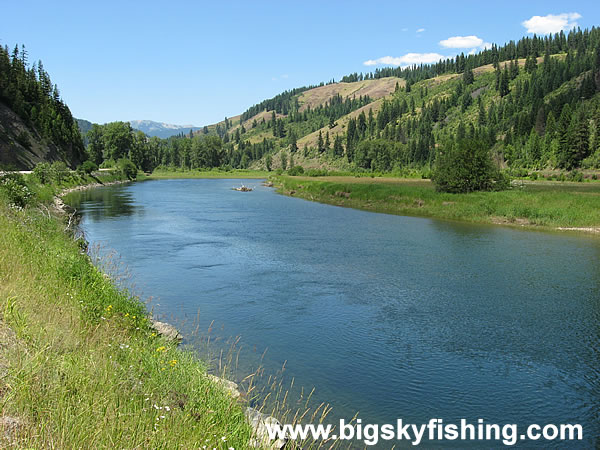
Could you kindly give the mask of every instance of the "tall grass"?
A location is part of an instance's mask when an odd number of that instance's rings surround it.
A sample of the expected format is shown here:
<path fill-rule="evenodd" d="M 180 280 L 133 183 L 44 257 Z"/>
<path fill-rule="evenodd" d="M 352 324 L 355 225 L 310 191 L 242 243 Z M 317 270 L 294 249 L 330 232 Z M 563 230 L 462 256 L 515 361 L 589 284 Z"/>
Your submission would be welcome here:
<path fill-rule="evenodd" d="M 600 227 L 600 183 L 571 183 L 549 182 L 529 183 L 509 190 L 497 192 L 477 192 L 466 194 L 452 194 L 436 192 L 432 184 L 425 180 L 357 179 L 342 177 L 314 179 L 297 177 L 279 177 L 277 183 L 281 192 L 310 200 L 337 205 L 393 214 L 419 216 L 483 223 L 494 223 L 553 228 L 560 227 Z"/>
<path fill-rule="evenodd" d="M 8 363 L 7 375 L 1 381 L 2 415 L 19 417 L 23 423 L 14 446 L 30 448 L 200 448 L 204 445 L 219 448 L 245 448 L 251 433 L 241 407 L 206 377 L 206 368 L 195 356 L 158 336 L 149 325 L 144 306 L 127 292 L 116 288 L 90 261 L 77 244 L 64 233 L 64 223 L 34 208 L 19 211 L 9 207 L 0 198 L 0 319 L 15 331 L 17 343 L 2 349 L 2 356 Z"/>

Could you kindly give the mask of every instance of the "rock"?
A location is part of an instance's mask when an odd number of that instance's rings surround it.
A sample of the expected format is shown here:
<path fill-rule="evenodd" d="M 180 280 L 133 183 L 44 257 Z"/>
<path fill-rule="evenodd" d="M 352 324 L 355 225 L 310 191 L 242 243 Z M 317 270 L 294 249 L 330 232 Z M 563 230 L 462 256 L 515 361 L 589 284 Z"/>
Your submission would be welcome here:
<path fill-rule="evenodd" d="M 236 399 L 240 398 L 241 394 L 237 384 L 229 380 L 215 376 L 216 375 L 207 374 L 208 378 L 214 382 L 222 387 L 232 398 Z"/>
<path fill-rule="evenodd" d="M 153 320 L 151 320 L 153 328 L 161 335 L 170 340 L 179 342 L 182 341 L 183 337 L 175 327 L 167 323 Z"/>
<path fill-rule="evenodd" d="M 255 409 L 248 407 L 245 411 L 245 416 L 253 430 L 253 437 L 250 439 L 249 444 L 252 448 L 264 448 L 281 449 L 286 445 L 287 437 L 284 439 L 270 440 L 268 432 L 267 425 L 271 425 L 273 426 L 277 425 L 281 426 L 281 423 L 276 419 Z"/>

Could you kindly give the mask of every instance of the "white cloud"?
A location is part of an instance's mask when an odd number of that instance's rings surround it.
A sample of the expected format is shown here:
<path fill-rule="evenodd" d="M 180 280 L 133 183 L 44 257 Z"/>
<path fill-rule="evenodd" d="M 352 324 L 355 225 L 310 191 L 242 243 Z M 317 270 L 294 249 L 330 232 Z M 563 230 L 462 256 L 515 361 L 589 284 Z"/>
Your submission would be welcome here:
<path fill-rule="evenodd" d="M 486 50 L 491 49 L 493 44 L 488 42 L 484 42 L 480 47 L 481 49 Z"/>
<path fill-rule="evenodd" d="M 428 64 L 437 62 L 441 59 L 445 59 L 446 57 L 437 53 L 406 53 L 408 54 L 398 57 L 387 56 L 372 60 L 365 61 L 363 64 L 367 66 L 382 65 L 400 66 L 404 67 L 416 64 Z"/>
<path fill-rule="evenodd" d="M 468 36 L 456 36 L 440 41 L 439 43 L 442 47 L 449 48 L 472 48 L 481 47 L 484 43 L 483 39 L 473 35 Z"/>
<path fill-rule="evenodd" d="M 421 33 L 425 31 L 425 28 L 420 28 L 415 32 L 420 33 Z"/>
<path fill-rule="evenodd" d="M 561 13 L 563 14 L 554 15 L 550 14 L 545 16 L 534 16 L 529 19 L 522 22 L 522 25 L 526 28 L 528 33 L 544 34 L 555 33 L 577 27 L 577 19 L 583 17 L 578 13 Z"/>

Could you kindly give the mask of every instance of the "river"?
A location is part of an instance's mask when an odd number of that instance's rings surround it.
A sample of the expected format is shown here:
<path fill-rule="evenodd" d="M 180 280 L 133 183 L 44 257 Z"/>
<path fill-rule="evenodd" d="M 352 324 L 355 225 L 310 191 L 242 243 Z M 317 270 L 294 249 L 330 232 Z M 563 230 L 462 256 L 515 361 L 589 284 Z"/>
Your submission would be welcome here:
<path fill-rule="evenodd" d="M 179 325 L 192 343 L 201 341 L 192 337 L 196 328 L 201 339 L 209 334 L 218 347 L 239 336 L 236 378 L 241 379 L 255 368 L 262 354 L 265 373 L 279 373 L 284 386 L 294 378 L 293 394 L 315 387 L 313 401 L 331 403 L 330 422 L 358 414 L 363 423 L 427 423 L 430 418 L 442 418 L 445 423 L 482 418 L 488 423 L 543 424 L 582 423 L 585 442 L 570 443 L 575 447 L 592 447 L 600 442 L 600 240 L 590 237 L 388 215 L 331 206 L 278 195 L 255 180 L 198 180 L 158 180 L 101 188 L 71 194 L 68 200 L 82 215 L 81 227 L 91 245 L 99 245 L 104 256 L 114 249 L 139 293 L 152 298 L 153 313 Z M 257 188 L 248 194 L 230 188 L 242 182 Z M 540 447 L 566 444 L 544 442 Z"/>

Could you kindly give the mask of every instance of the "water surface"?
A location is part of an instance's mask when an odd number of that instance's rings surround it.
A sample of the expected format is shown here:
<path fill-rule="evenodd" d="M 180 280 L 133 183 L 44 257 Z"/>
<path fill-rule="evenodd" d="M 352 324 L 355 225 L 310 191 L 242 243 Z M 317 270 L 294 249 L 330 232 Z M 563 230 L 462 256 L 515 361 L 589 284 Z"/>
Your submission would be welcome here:
<path fill-rule="evenodd" d="M 516 424 L 583 423 L 585 443 L 570 443 L 572 447 L 594 447 L 600 434 L 600 247 L 596 239 L 572 235 L 530 232 L 500 227 L 472 225 L 351 210 L 278 195 L 255 180 L 243 181 L 257 189 L 249 194 L 230 190 L 239 180 L 159 180 L 97 189 L 74 194 L 69 200 L 82 212 L 82 227 L 89 242 L 117 251 L 131 272 L 138 288 L 155 299 L 154 311 L 179 322 L 187 320 L 184 331 L 190 334 L 197 320 L 202 331 L 214 320 L 213 334 L 224 339 L 240 335 L 246 351 L 241 353 L 240 371 L 249 370 L 266 348 L 264 366 L 274 372 L 286 362 L 286 377 L 294 377 L 297 386 L 316 387 L 315 399 L 330 402 L 334 408 L 330 418 L 351 417 L 358 410 L 363 423 L 395 423 L 396 417 L 418 425 L 436 416 L 448 423 L 464 419 Z"/>

